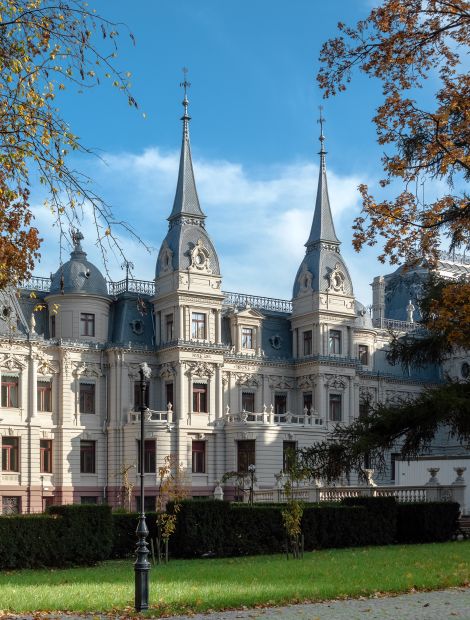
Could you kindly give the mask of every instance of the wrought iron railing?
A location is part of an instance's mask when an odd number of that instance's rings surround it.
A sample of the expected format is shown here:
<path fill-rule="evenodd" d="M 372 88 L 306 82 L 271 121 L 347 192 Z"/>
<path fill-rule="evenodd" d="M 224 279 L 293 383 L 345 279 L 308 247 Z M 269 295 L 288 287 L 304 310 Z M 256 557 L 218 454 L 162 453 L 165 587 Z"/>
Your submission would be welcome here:
<path fill-rule="evenodd" d="M 244 307 L 249 306 L 256 309 L 261 309 L 285 313 L 292 313 L 292 302 L 288 300 L 278 299 L 232 292 L 224 292 L 222 293 L 225 295 L 224 304 L 240 307 Z"/>
<path fill-rule="evenodd" d="M 127 278 L 117 282 L 107 281 L 109 295 L 118 295 L 126 292 L 130 292 L 147 295 L 151 296 L 155 294 L 155 285 L 154 281 L 139 280 Z"/>

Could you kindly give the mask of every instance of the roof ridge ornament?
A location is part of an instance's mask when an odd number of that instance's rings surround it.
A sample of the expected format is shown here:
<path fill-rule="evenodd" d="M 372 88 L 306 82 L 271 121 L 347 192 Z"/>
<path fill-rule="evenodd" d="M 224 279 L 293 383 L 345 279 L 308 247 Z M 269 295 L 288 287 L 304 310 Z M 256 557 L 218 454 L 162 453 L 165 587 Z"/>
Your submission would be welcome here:
<path fill-rule="evenodd" d="M 327 153 L 324 146 L 325 138 L 323 130 L 323 126 L 326 121 L 323 115 L 323 106 L 320 104 L 319 109 L 320 112 L 318 121 L 316 122 L 320 124 L 320 134 L 319 138 L 321 146 L 319 154 L 320 156 L 321 169 L 324 170 L 326 169 L 326 164 L 325 157 Z"/>
<path fill-rule="evenodd" d="M 190 87 L 191 87 L 191 83 L 187 79 L 188 70 L 187 66 L 182 68 L 183 76 L 183 81 L 179 84 L 184 90 L 184 98 L 182 104 L 184 108 L 184 116 L 180 119 L 184 121 L 184 126 L 185 132 L 186 134 L 188 129 L 187 124 L 191 119 L 188 113 L 189 99 L 188 101 L 187 92 Z"/>

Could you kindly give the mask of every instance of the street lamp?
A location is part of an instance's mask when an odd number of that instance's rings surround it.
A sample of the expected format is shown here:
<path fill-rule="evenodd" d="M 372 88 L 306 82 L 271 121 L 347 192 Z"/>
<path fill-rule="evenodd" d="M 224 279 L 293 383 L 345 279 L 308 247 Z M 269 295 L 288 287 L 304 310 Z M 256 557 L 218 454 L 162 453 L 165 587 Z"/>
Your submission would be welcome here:
<path fill-rule="evenodd" d="M 249 502 L 251 506 L 253 505 L 254 497 L 254 481 L 256 468 L 254 464 L 250 464 L 248 467 L 248 471 L 250 476 L 249 500 Z"/>
<path fill-rule="evenodd" d="M 148 610 L 149 605 L 148 601 L 149 595 L 149 574 L 150 564 L 148 560 L 149 551 L 146 539 L 149 532 L 146 522 L 144 507 L 144 453 L 145 429 L 144 427 L 146 406 L 145 405 L 145 399 L 146 381 L 151 377 L 151 369 L 145 362 L 140 364 L 139 375 L 140 373 L 140 476 L 140 514 L 136 534 L 138 540 L 136 547 L 136 560 L 134 564 L 135 578 L 135 607 L 136 611 Z"/>

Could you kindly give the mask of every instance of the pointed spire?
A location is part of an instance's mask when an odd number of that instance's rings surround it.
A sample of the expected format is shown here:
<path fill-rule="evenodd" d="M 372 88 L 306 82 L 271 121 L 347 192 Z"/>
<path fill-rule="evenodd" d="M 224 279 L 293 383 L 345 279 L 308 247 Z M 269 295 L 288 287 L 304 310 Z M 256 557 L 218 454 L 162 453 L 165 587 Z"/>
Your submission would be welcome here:
<path fill-rule="evenodd" d="M 340 242 L 336 235 L 331 212 L 328 192 L 326 168 L 326 152 L 324 143 L 325 139 L 323 128 L 325 120 L 322 113 L 324 107 L 320 106 L 320 116 L 318 121 L 321 129 L 319 138 L 321 147 L 319 152 L 320 158 L 320 164 L 318 184 L 315 208 L 313 220 L 309 238 L 306 244 L 307 252 L 311 250 L 320 241 L 340 246 Z"/>
<path fill-rule="evenodd" d="M 189 122 L 191 119 L 188 112 L 189 101 L 187 95 L 187 91 L 191 84 L 187 80 L 188 68 L 183 68 L 184 81 L 179 84 L 184 90 L 184 98 L 182 104 L 184 108 L 184 113 L 181 119 L 183 122 L 183 133 L 177 187 L 173 207 L 169 219 L 170 225 L 183 215 L 203 220 L 205 216 L 200 207 L 195 181 L 191 155 L 189 132 Z"/>

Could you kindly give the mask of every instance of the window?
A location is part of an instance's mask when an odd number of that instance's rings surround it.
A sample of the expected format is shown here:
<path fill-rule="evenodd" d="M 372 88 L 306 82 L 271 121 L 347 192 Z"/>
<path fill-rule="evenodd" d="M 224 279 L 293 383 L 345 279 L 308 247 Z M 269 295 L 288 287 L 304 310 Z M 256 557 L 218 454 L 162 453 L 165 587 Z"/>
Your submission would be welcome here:
<path fill-rule="evenodd" d="M 359 418 L 365 418 L 369 413 L 370 408 L 370 404 L 367 402 L 361 402 L 359 405 Z"/>
<path fill-rule="evenodd" d="M 148 513 L 149 512 L 154 512 L 156 507 L 156 500 L 155 496 L 145 496 L 144 494 L 144 512 Z M 140 496 L 136 496 L 136 511 L 140 513 L 141 507 L 141 503 Z"/>
<path fill-rule="evenodd" d="M 2 470 L 4 471 L 19 472 L 19 437 L 7 437 L 3 436 L 2 439 Z"/>
<path fill-rule="evenodd" d="M 256 465 L 255 456 L 255 440 L 241 440 L 237 442 L 237 461 L 238 459 L 237 467 L 237 471 L 241 473 L 248 473 L 248 465 Z"/>
<path fill-rule="evenodd" d="M 303 395 L 303 410 L 305 410 L 305 408 L 310 412 L 311 407 L 312 409 L 313 403 L 312 392 L 304 392 Z"/>
<path fill-rule="evenodd" d="M 329 416 L 331 421 L 340 422 L 342 419 L 342 398 L 340 394 L 329 394 Z"/>
<path fill-rule="evenodd" d="M 86 474 L 94 474 L 96 469 L 95 446 L 95 441 L 81 440 L 80 443 L 80 472 Z"/>
<path fill-rule="evenodd" d="M 174 395 L 173 384 L 171 381 L 170 383 L 166 383 L 165 387 L 166 401 L 165 406 L 167 407 L 169 403 L 172 404 L 174 411 Z"/>
<path fill-rule="evenodd" d="M 391 453 L 390 458 L 391 476 L 390 476 L 392 481 L 396 481 L 396 461 L 401 457 L 401 453 Z"/>
<path fill-rule="evenodd" d="M 206 339 L 206 315 L 203 313 L 192 313 L 192 338 L 199 339 Z"/>
<path fill-rule="evenodd" d="M 242 410 L 244 410 L 248 412 L 254 412 L 255 410 L 255 394 L 252 392 L 243 392 L 242 395 Z"/>
<path fill-rule="evenodd" d="M 53 315 L 51 317 L 51 324 L 50 322 L 51 328 L 51 338 L 55 338 L 56 336 L 56 317 L 57 316 Z"/>
<path fill-rule="evenodd" d="M 20 512 L 20 497 L 16 496 L 2 496 L 2 514 L 6 515 L 19 514 Z"/>
<path fill-rule="evenodd" d="M 3 407 L 18 408 L 18 395 L 19 391 L 18 388 L 19 382 L 18 377 L 12 377 L 2 376 L 1 385 L 1 406 Z"/>
<path fill-rule="evenodd" d="M 283 441 L 283 472 L 287 472 L 291 469 L 295 462 L 296 452 L 297 445 L 295 441 Z"/>
<path fill-rule="evenodd" d="M 52 386 L 50 381 L 41 381 L 37 383 L 37 410 L 41 412 L 52 412 Z"/>
<path fill-rule="evenodd" d="M 303 332 L 303 352 L 304 356 L 307 356 L 312 354 L 312 331 L 310 330 L 308 331 Z"/>
<path fill-rule="evenodd" d="M 274 399 L 274 413 L 277 415 L 282 415 L 286 413 L 287 409 L 287 394 L 283 393 L 276 393 Z"/>
<path fill-rule="evenodd" d="M 242 330 L 242 348 L 245 349 L 253 349 L 253 328 L 243 327 Z"/>
<path fill-rule="evenodd" d="M 205 451 L 206 443 L 203 441 L 192 441 L 192 473 L 205 473 Z"/>
<path fill-rule="evenodd" d="M 139 411 L 142 405 L 141 402 L 141 384 L 139 380 L 134 383 L 134 410 Z M 144 400 L 143 405 L 145 408 L 149 408 L 149 382 L 144 382 Z"/>
<path fill-rule="evenodd" d="M 203 384 L 193 384 L 193 412 L 199 413 L 203 412 L 207 412 L 207 385 Z"/>
<path fill-rule="evenodd" d="M 80 313 L 80 336 L 95 336 L 95 315 L 91 313 Z"/>
<path fill-rule="evenodd" d="M 156 473 L 156 444 L 155 440 L 145 440 L 144 445 L 144 473 Z M 140 473 L 141 469 L 140 444 L 140 440 L 137 440 L 138 472 Z"/>
<path fill-rule="evenodd" d="M 40 472 L 45 473 L 52 473 L 52 440 L 42 439 L 40 442 Z"/>
<path fill-rule="evenodd" d="M 80 499 L 80 503 L 85 505 L 96 504 L 98 503 L 98 497 L 96 496 L 81 496 Z"/>
<path fill-rule="evenodd" d="M 166 341 L 168 342 L 173 340 L 173 316 L 174 315 L 170 314 L 165 316 Z"/>
<path fill-rule="evenodd" d="M 358 356 L 361 364 L 364 365 L 368 365 L 369 361 L 369 349 L 367 345 L 358 344 Z"/>
<path fill-rule="evenodd" d="M 80 383 L 79 404 L 79 409 L 80 413 L 85 414 L 95 414 L 95 384 Z"/>
<path fill-rule="evenodd" d="M 341 331 L 337 330 L 329 330 L 329 354 L 341 354 Z"/>

